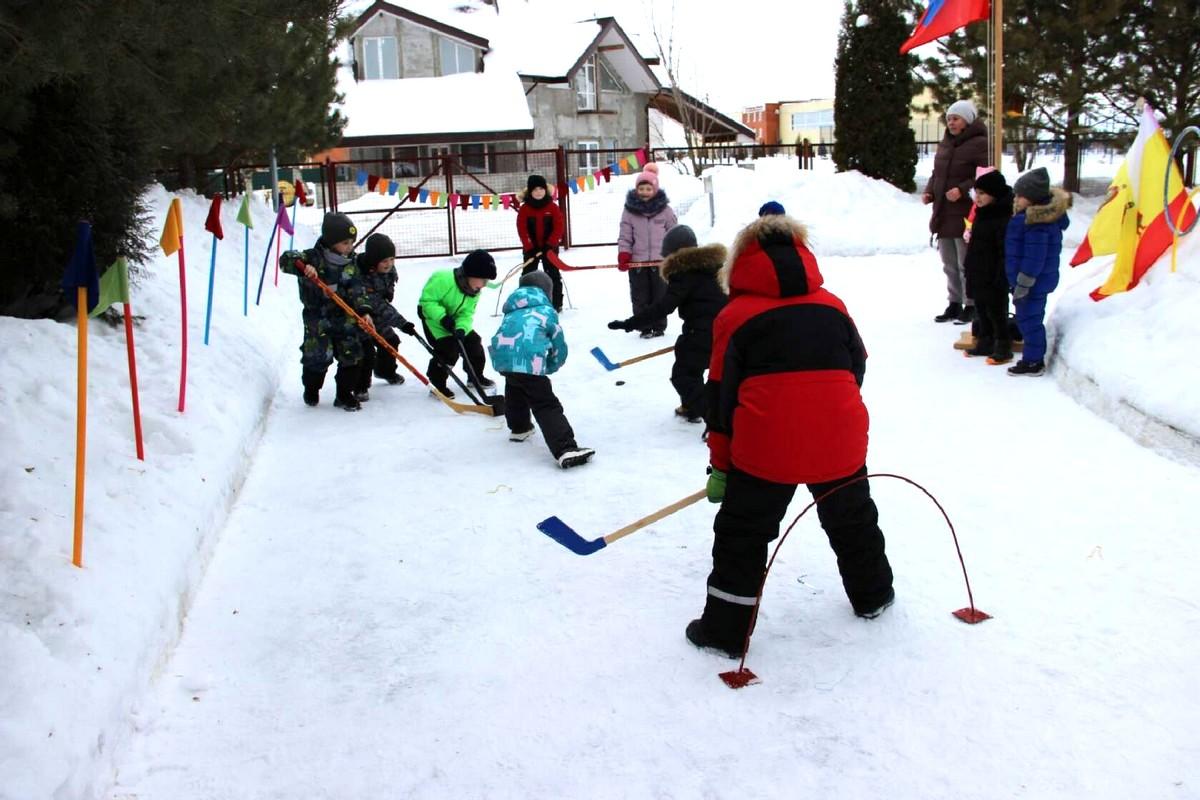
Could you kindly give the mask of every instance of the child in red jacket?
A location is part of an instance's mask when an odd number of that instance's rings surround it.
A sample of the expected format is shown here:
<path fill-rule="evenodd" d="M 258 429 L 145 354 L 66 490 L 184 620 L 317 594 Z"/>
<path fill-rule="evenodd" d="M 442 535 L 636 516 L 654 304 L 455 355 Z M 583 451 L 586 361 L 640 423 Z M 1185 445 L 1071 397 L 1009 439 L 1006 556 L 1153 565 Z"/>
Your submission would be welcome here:
<path fill-rule="evenodd" d="M 798 484 L 806 484 L 814 499 L 847 484 L 816 504 L 818 516 L 836 556 L 843 585 L 856 615 L 867 618 L 878 616 L 893 600 L 892 574 L 866 479 L 866 465 L 868 414 L 860 394 L 867 355 L 856 328 L 840 299 L 822 287 L 823 280 L 803 227 L 789 216 L 768 214 L 740 231 L 721 274 L 730 300 L 715 319 L 707 388 L 710 461 L 708 500 L 721 505 L 714 522 L 713 563 L 703 615 L 687 626 L 686 636 L 695 646 L 715 649 L 733 658 L 742 657 L 766 563 L 768 543 L 775 538 Z"/>
<path fill-rule="evenodd" d="M 543 270 L 550 276 L 552 283 L 551 301 L 556 312 L 561 312 L 563 303 L 563 288 L 560 271 L 544 256 L 548 250 L 557 254 L 564 233 L 564 218 L 561 210 L 551 197 L 546 180 L 542 175 L 529 175 L 526 190 L 522 196 L 517 218 L 517 227 L 523 250 L 523 261 L 535 260 L 522 271 L 525 275 L 539 268 L 539 262 Z"/>

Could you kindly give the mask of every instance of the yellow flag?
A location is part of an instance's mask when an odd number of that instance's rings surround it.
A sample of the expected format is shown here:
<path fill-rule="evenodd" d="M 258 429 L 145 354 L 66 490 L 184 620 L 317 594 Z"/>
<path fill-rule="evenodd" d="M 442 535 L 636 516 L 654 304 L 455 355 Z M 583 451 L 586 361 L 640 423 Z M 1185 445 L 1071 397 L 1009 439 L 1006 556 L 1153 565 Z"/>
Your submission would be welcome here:
<path fill-rule="evenodd" d="M 180 199 L 174 198 L 171 202 L 160 240 L 160 246 L 164 254 L 168 256 L 179 250 L 183 231 Z"/>

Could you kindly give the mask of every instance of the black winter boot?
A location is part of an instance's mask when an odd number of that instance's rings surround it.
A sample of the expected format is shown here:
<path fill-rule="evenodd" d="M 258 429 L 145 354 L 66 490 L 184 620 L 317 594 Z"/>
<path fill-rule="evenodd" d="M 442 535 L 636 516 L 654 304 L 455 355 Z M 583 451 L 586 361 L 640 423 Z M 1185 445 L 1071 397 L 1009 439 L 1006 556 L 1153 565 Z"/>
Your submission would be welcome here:
<path fill-rule="evenodd" d="M 959 325 L 972 323 L 975 318 L 975 306 L 965 306 L 960 313 L 954 323 L 954 324 Z"/>
<path fill-rule="evenodd" d="M 996 340 L 995 347 L 991 356 L 988 360 L 990 364 L 1005 364 L 1012 360 L 1013 356 L 1012 344 L 1008 339 Z"/>
<path fill-rule="evenodd" d="M 347 411 L 359 411 L 362 407 L 355 394 L 356 386 L 359 376 L 359 365 L 349 366 L 339 364 L 335 377 L 336 390 L 334 406 Z"/>
<path fill-rule="evenodd" d="M 935 316 L 934 321 L 938 323 L 948 322 L 953 320 L 957 320 L 963 311 L 961 304 L 956 302 L 950 302 L 941 314 Z"/>
<path fill-rule="evenodd" d="M 965 351 L 965 355 L 973 357 L 985 357 L 992 356 L 995 349 L 994 339 L 978 338 L 975 346 Z"/>
<path fill-rule="evenodd" d="M 302 382 L 304 387 L 303 398 L 306 405 L 311 406 L 316 406 L 319 402 L 319 392 L 323 385 L 326 373 L 324 371 L 308 370 L 302 371 Z"/>
<path fill-rule="evenodd" d="M 1009 375 L 1020 377 L 1024 376 L 1029 377 L 1036 377 L 1041 376 L 1044 372 L 1045 366 L 1043 361 L 1027 361 L 1023 359 L 1007 370 Z"/>
<path fill-rule="evenodd" d="M 694 620 L 685 628 L 685 634 L 689 641 L 698 647 L 715 650 L 731 658 L 741 658 L 745 651 L 745 645 L 748 632 L 752 630 L 751 622 L 755 606 L 728 602 L 708 594 L 704 611 L 700 619 Z"/>

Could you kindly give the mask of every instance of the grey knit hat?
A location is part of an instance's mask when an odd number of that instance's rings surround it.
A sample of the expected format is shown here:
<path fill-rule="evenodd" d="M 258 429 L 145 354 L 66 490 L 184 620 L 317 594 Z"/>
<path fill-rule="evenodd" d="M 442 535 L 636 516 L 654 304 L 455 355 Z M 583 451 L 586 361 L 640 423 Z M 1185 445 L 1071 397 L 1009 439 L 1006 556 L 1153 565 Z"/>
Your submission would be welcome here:
<path fill-rule="evenodd" d="M 688 225 L 676 225 L 665 234 L 661 248 L 661 256 L 666 257 L 683 248 L 696 247 L 698 243 L 694 232 Z"/>
<path fill-rule="evenodd" d="M 545 294 L 547 298 L 551 298 L 553 287 L 552 280 L 548 274 L 540 270 L 535 270 L 522 276 L 519 282 L 519 287 L 535 287 L 541 289 Z"/>
<path fill-rule="evenodd" d="M 1046 168 L 1040 167 L 1029 171 L 1019 177 L 1014 184 L 1014 195 L 1035 202 L 1042 202 L 1050 197 L 1050 179 Z"/>
<path fill-rule="evenodd" d="M 949 106 L 946 112 L 947 117 L 953 115 L 961 117 L 967 124 L 973 123 L 976 119 L 978 115 L 976 108 L 970 100 L 963 99 L 956 102 Z"/>

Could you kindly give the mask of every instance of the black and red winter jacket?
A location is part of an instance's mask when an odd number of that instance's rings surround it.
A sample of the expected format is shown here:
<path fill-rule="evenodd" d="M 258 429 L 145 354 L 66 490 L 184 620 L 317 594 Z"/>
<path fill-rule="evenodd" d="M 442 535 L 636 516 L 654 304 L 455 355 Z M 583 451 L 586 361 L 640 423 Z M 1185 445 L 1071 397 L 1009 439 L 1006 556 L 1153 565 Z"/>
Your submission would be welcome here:
<path fill-rule="evenodd" d="M 558 206 L 547 193 L 539 202 L 527 196 L 518 211 L 517 227 L 523 251 L 527 252 L 559 247 L 564 233 L 564 217 Z"/>
<path fill-rule="evenodd" d="M 732 467 L 769 481 L 791 484 L 827 482 L 851 475 L 866 463 L 868 415 L 859 392 L 865 370 L 866 352 L 856 328 L 840 299 L 826 290 L 803 225 L 783 215 L 761 217 L 740 232 L 720 276 L 731 299 L 715 320 L 708 383 L 708 441 L 712 466 L 725 471 Z"/>

